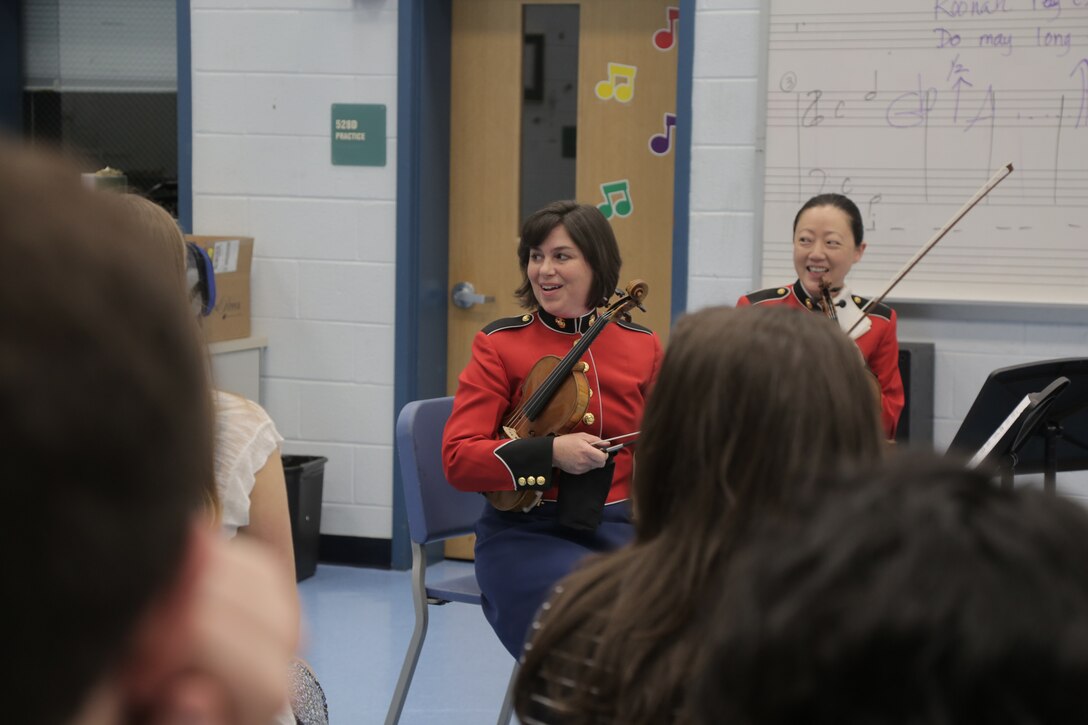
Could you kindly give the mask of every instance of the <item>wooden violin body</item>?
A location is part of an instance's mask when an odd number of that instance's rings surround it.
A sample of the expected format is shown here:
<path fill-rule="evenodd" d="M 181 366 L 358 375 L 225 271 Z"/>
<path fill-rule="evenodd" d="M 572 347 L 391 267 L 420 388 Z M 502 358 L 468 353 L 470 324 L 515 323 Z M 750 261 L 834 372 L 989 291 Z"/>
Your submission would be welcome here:
<path fill-rule="evenodd" d="M 581 421 L 587 410 L 591 395 L 589 383 L 585 371 L 588 366 L 583 363 L 563 379 L 551 402 L 534 421 L 523 416 L 520 420 L 512 420 L 513 416 L 508 416 L 502 427 L 514 430 L 519 438 L 537 437 L 544 435 L 561 435 L 569 432 Z M 522 388 L 522 399 L 529 397 L 538 389 L 561 363 L 561 358 L 553 355 L 547 355 L 538 360 L 524 380 Z"/>

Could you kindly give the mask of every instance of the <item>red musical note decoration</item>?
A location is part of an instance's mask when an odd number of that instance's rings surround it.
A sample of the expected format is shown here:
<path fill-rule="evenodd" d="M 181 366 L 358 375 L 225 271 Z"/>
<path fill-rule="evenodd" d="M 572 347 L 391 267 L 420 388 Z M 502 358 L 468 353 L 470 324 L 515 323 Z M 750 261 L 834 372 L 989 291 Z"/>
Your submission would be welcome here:
<path fill-rule="evenodd" d="M 661 51 L 666 51 L 670 50 L 675 46 L 676 36 L 676 24 L 680 14 L 679 7 L 667 7 L 667 27 L 657 30 L 652 37 L 654 47 Z"/>

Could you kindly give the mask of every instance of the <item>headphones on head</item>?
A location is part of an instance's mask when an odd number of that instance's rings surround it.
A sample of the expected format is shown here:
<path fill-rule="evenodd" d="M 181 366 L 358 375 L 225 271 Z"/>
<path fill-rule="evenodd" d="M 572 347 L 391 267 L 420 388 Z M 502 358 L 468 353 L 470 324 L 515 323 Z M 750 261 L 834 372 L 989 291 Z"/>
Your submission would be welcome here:
<path fill-rule="evenodd" d="M 214 269 L 212 261 L 207 252 L 197 244 L 192 242 L 186 242 L 186 275 L 190 298 L 193 302 L 196 310 L 196 303 L 199 302 L 199 316 L 209 316 L 216 305 L 216 291 Z"/>

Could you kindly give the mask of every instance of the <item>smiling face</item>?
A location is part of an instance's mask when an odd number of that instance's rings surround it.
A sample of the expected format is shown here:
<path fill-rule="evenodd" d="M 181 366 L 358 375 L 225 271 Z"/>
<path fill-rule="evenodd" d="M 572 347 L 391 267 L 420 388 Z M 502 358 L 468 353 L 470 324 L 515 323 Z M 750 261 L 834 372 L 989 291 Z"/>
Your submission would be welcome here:
<path fill-rule="evenodd" d="M 841 288 L 851 267 L 862 258 L 866 244 L 856 244 L 849 217 L 846 213 L 834 206 L 826 205 L 808 208 L 799 216 L 794 232 L 793 257 L 796 272 L 802 284 L 811 295 L 818 297 L 821 279 L 829 279 L 832 289 Z"/>
<path fill-rule="evenodd" d="M 581 251 L 571 238 L 562 224 L 552 230 L 540 245 L 530 250 L 526 273 L 534 295 L 542 309 L 555 317 L 576 318 L 588 313 L 591 306 L 588 301 L 595 274 Z"/>

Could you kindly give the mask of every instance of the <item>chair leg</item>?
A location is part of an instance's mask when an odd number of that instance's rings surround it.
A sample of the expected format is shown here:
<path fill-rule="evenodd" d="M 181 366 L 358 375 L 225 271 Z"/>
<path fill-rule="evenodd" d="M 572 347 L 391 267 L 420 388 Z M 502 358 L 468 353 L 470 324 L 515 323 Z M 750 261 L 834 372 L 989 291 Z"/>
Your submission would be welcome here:
<path fill-rule="evenodd" d="M 425 585 L 426 553 L 424 547 L 412 542 L 412 591 L 415 614 L 415 624 L 412 635 L 385 721 L 385 725 L 397 725 L 414 675 L 428 626 L 428 608 Z"/>
<path fill-rule="evenodd" d="M 498 719 L 498 725 L 508 725 L 513 714 L 514 696 L 515 683 L 519 669 L 519 663 L 515 661 Z"/>

